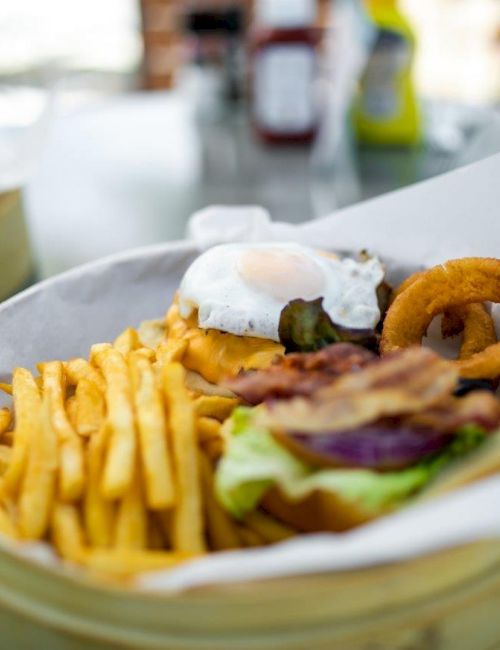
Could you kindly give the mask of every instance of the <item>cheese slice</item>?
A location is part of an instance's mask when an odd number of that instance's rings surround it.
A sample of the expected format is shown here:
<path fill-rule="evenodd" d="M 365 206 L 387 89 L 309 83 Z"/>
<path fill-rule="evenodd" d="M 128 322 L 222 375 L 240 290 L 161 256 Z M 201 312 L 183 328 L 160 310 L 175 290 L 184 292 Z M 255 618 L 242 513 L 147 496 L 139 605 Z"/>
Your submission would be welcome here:
<path fill-rule="evenodd" d="M 238 336 L 212 329 L 204 330 L 198 327 L 197 312 L 193 312 L 187 320 L 181 317 L 176 299 L 168 311 L 166 319 L 168 337 L 188 340 L 188 346 L 183 358 L 183 365 L 187 368 L 197 372 L 208 381 L 216 384 L 226 377 L 236 375 L 242 370 L 260 369 L 268 367 L 277 356 L 283 356 L 285 351 L 282 345 L 270 340 L 252 337 Z"/>

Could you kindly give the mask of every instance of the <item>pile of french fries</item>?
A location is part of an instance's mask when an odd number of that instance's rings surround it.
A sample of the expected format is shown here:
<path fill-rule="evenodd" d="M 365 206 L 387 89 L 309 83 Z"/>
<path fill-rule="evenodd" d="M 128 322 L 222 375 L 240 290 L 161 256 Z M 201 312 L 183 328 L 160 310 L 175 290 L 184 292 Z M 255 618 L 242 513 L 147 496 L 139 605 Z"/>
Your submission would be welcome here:
<path fill-rule="evenodd" d="M 218 504 L 214 491 L 214 469 L 225 445 L 220 425 L 238 403 L 236 397 L 204 393 L 202 389 L 185 384 L 189 374 L 181 364 L 186 342 L 158 337 L 158 322 L 136 329 L 128 328 L 111 344 L 94 344 L 88 359 L 80 358 L 38 364 L 39 377 L 24 368 L 15 368 L 11 384 L 0 384 L 0 389 L 12 395 L 12 408 L 0 408 L 0 534 L 19 541 L 45 540 L 52 544 L 63 560 L 83 566 L 97 576 L 126 579 L 143 572 L 169 568 L 208 552 L 268 544 L 291 537 L 296 532 L 280 524 L 261 511 L 250 514 L 244 521 L 236 521 Z"/>

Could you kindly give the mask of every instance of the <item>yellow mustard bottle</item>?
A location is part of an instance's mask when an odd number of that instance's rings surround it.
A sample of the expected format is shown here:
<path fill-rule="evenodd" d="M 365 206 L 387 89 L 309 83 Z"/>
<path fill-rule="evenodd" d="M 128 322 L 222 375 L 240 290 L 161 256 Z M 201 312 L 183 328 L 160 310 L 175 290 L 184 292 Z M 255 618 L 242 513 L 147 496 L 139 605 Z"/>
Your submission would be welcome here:
<path fill-rule="evenodd" d="M 367 11 L 376 28 L 374 48 L 360 83 L 360 88 L 354 103 L 353 112 L 354 126 L 359 142 L 374 145 L 413 146 L 421 140 L 422 120 L 412 74 L 415 45 L 415 35 L 410 23 L 402 13 L 398 5 L 398 0 L 365 0 Z"/>

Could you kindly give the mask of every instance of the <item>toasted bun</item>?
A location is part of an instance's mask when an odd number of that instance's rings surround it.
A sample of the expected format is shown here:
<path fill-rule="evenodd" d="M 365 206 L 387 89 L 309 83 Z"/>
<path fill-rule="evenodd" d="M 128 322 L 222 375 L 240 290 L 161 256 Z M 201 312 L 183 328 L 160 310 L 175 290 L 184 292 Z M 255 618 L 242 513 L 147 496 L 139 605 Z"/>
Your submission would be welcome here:
<path fill-rule="evenodd" d="M 266 511 L 279 520 L 304 532 L 313 532 L 330 531 L 337 532 L 344 531 L 366 522 L 383 513 L 370 513 L 363 509 L 362 504 L 353 504 L 330 492 L 316 491 L 300 502 L 292 502 L 281 492 L 276 487 L 265 496 L 262 504 Z M 417 498 L 420 501 L 438 497 L 477 481 L 500 472 L 500 432 L 490 436 L 478 449 L 459 460 L 453 462 L 433 481 L 421 493 Z"/>
<path fill-rule="evenodd" d="M 338 532 L 347 530 L 366 522 L 374 518 L 374 514 L 363 509 L 361 505 L 346 501 L 337 495 L 321 490 L 315 491 L 300 502 L 291 502 L 279 489 L 275 488 L 265 496 L 262 505 L 266 511 L 277 519 L 304 532 L 318 532 L 325 531 Z"/>

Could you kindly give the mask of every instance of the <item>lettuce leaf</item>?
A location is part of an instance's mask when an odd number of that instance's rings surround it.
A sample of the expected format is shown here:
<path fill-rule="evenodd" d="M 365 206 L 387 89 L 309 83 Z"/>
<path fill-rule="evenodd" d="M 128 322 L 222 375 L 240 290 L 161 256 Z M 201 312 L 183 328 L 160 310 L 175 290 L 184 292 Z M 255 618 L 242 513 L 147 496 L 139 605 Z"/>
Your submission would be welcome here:
<path fill-rule="evenodd" d="M 378 340 L 374 330 L 366 329 L 359 330 L 346 328 L 334 323 L 323 307 L 323 299 L 319 298 L 312 301 L 308 301 L 300 299 L 292 300 L 281 312 L 279 324 L 279 337 L 287 352 L 312 352 L 317 351 L 333 343 L 345 342 L 358 344 L 373 350 L 377 349 Z"/>
<path fill-rule="evenodd" d="M 276 441 L 270 432 L 254 424 L 253 417 L 254 409 L 241 407 L 236 409 L 227 425 L 226 433 L 229 437 L 226 453 L 219 464 L 216 475 L 216 493 L 221 504 L 236 517 L 240 518 L 255 508 L 269 489 L 277 485 L 288 498 L 299 501 L 317 489 L 333 492 L 349 502 L 362 504 L 365 510 L 376 515 L 396 507 L 427 484 L 442 468 L 455 458 L 462 456 L 478 446 L 485 437 L 484 431 L 475 426 L 464 427 L 444 451 L 404 470 L 381 473 L 364 469 L 313 469 L 293 455 Z"/>

